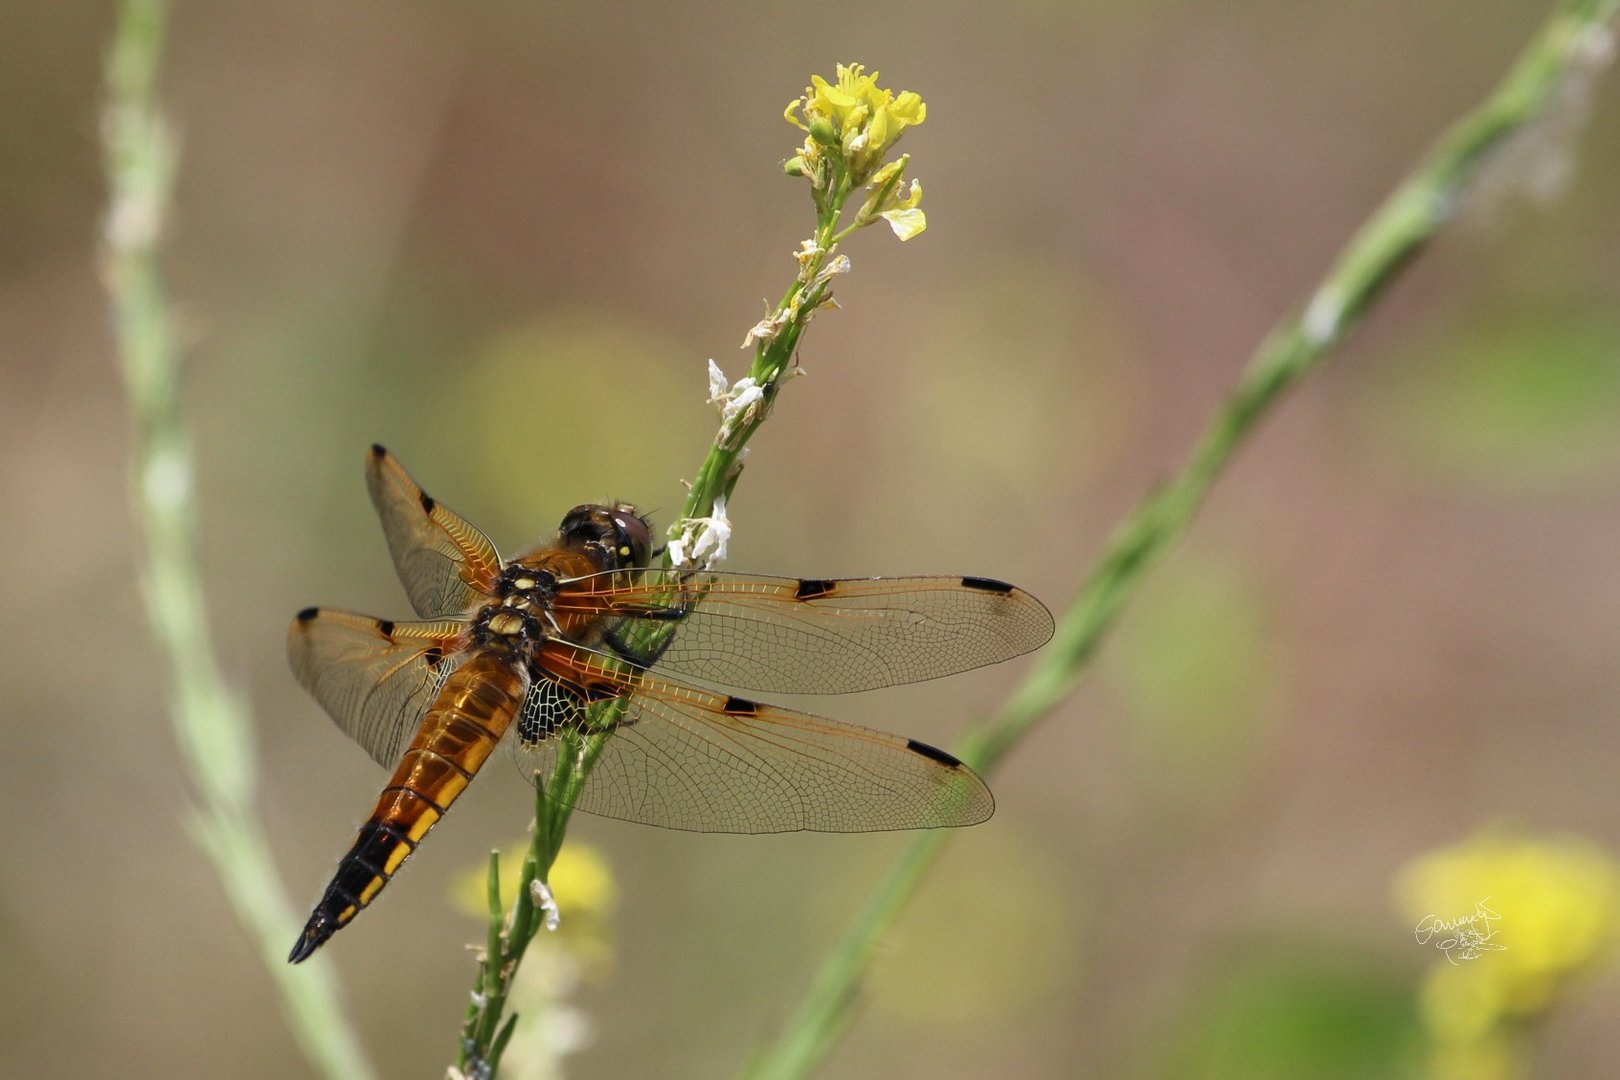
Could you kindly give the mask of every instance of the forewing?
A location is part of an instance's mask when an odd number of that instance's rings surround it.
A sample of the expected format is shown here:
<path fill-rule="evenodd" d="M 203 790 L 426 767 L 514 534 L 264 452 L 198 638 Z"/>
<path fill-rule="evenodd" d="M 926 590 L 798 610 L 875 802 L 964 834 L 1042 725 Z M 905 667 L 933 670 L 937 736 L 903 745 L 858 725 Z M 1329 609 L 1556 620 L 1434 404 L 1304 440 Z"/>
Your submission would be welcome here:
<path fill-rule="evenodd" d="M 466 626 L 459 621 L 391 622 L 345 612 L 311 608 L 299 613 L 288 630 L 288 660 L 298 681 L 318 701 L 337 725 L 382 765 L 392 768 L 401 756 L 447 675 L 459 665 Z"/>
<path fill-rule="evenodd" d="M 915 740 L 698 689 L 622 668 L 612 658 L 577 647 L 552 642 L 540 659 L 547 671 L 531 690 L 524 716 L 547 718 L 551 725 L 531 723 L 514 745 L 551 794 L 594 814 L 663 827 L 704 832 L 763 833 L 804 830 L 851 832 L 973 825 L 990 817 L 995 806 L 989 789 L 975 773 L 949 754 Z M 599 698 L 612 691 L 626 703 L 581 789 L 570 801 L 556 781 L 557 759 L 587 754 L 581 723 L 586 697 Z"/>
<path fill-rule="evenodd" d="M 672 625 L 659 613 L 686 606 L 667 647 L 652 663 L 657 669 L 719 685 L 776 693 L 842 693 L 926 680 L 1006 660 L 1037 648 L 1051 638 L 1054 620 L 1045 606 L 1025 591 L 993 579 L 949 576 L 839 579 L 801 579 L 718 572 L 688 576 L 683 582 L 666 570 L 652 569 L 591 576 L 567 582 L 556 600 L 559 610 L 610 610 L 625 616 L 618 637 L 635 624 Z"/>
<path fill-rule="evenodd" d="M 422 491 L 387 449 L 374 444 L 367 457 L 367 484 L 386 536 L 395 567 L 416 612 L 425 618 L 462 613 L 492 592 L 502 564 L 494 546 L 484 533 Z"/>

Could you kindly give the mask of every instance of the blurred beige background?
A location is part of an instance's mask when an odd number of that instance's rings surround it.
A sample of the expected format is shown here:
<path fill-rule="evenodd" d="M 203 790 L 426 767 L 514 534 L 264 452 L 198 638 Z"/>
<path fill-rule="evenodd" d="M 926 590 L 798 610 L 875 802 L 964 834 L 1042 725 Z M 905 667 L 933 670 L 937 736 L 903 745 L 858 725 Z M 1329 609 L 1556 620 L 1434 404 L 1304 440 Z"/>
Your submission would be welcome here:
<path fill-rule="evenodd" d="M 778 175 L 799 134 L 780 115 L 811 74 L 857 59 L 928 100 L 928 121 L 904 140 L 927 191 L 928 233 L 903 247 L 876 229 L 854 238 L 839 311 L 818 319 L 733 503 L 732 567 L 809 576 L 955 571 L 1008 578 L 1061 608 L 1120 515 L 1173 468 L 1255 344 L 1437 132 L 1491 87 L 1547 5 L 1501 2 L 681 5 L 179 3 L 164 93 L 184 148 L 168 268 L 190 343 L 186 397 L 200 461 L 204 565 L 222 660 L 258 715 L 265 813 L 293 897 L 313 902 L 382 778 L 294 686 L 282 659 L 286 620 L 310 602 L 404 616 L 359 472 L 366 444 L 386 442 L 431 490 L 513 550 L 544 536 L 569 505 L 616 496 L 671 515 L 711 433 L 704 360 L 741 373 L 737 341 L 787 282 L 811 213 L 802 183 Z M 1540 209 L 1507 195 L 1475 208 L 1412 271 L 1362 332 L 1241 454 L 1183 548 L 1135 605 L 1083 689 L 996 775 L 997 817 L 954 841 L 920 905 L 887 948 L 831 1077 L 1222 1075 L 1209 1043 L 1252 1001 L 1326 1001 L 1323 1040 L 1348 1039 L 1336 1075 L 1358 1076 L 1357 1031 L 1408 1039 L 1412 988 L 1432 960 L 1391 898 L 1391 880 L 1412 857 L 1501 820 L 1620 846 L 1620 663 L 1620 79 L 1600 82 L 1568 188 Z M 253 951 L 183 825 L 188 796 L 165 713 L 166 670 L 143 628 L 124 482 L 128 429 L 93 258 L 103 194 L 95 134 L 108 5 L 3 2 L 0 17 L 0 491 L 4 812 L 0 824 L 0 1075 L 293 1077 L 305 1070 Z M 595 1039 L 570 1065 L 576 1077 L 731 1075 L 776 1024 L 905 837 L 705 837 L 579 819 L 571 835 L 600 847 L 619 881 L 611 967 L 578 994 Z M 447 901 L 455 875 L 523 835 L 530 804 L 515 769 L 493 766 L 377 907 L 327 947 L 385 1076 L 440 1075 L 452 1052 L 482 928 Z M 928 686 L 814 703 L 831 714 L 944 743 L 993 706 L 1022 664 Z M 1535 1059 L 1547 1077 L 1601 1076 L 1620 1053 L 1620 981 L 1600 974 L 1580 982 L 1543 1026 Z"/>

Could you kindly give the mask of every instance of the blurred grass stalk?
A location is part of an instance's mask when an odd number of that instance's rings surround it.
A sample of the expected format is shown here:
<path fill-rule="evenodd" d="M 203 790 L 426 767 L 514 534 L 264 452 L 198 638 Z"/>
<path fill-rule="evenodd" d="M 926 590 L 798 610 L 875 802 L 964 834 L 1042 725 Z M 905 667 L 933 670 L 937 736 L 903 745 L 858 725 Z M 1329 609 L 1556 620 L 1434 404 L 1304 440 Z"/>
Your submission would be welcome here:
<path fill-rule="evenodd" d="M 1559 6 L 1486 101 L 1455 124 L 1357 232 L 1306 303 L 1271 332 L 1248 363 L 1237 386 L 1207 426 L 1181 471 L 1143 501 L 1119 528 L 1058 625 L 1056 635 L 997 714 L 965 738 L 956 752 L 965 762 L 986 775 L 1046 715 L 1074 689 L 1086 665 L 1143 576 L 1183 534 L 1213 482 L 1243 442 L 1289 390 L 1325 360 L 1424 245 L 1454 218 L 1486 167 L 1509 142 L 1562 108 L 1580 108 L 1580 83 L 1613 57 L 1613 24 L 1620 0 L 1567 0 Z M 824 1060 L 849 1024 L 858 987 L 881 941 L 919 885 L 945 840 L 943 830 L 921 834 L 886 874 L 846 937 L 826 959 L 779 1038 L 759 1052 L 746 1073 L 755 1080 L 788 1080 L 808 1075 Z M 964 912 L 964 919 L 996 917 L 988 912 Z"/>
<path fill-rule="evenodd" d="M 253 935 L 268 971 L 277 983 L 296 1038 L 312 1064 L 325 1075 L 346 1080 L 374 1074 L 345 1018 L 334 974 L 319 958 L 295 970 L 284 962 L 285 943 L 295 937 L 299 927 L 254 811 L 256 780 L 250 712 L 227 684 L 213 655 L 197 555 L 192 453 L 180 406 L 181 362 L 158 254 L 174 178 L 177 147 L 158 109 L 156 90 L 169 13 L 168 0 L 122 0 L 106 68 L 107 95 L 102 134 L 110 202 L 104 227 L 102 267 L 133 424 L 132 475 L 135 512 L 147 542 L 141 582 L 149 619 L 174 673 L 172 722 L 199 801 L 188 824 L 213 865 L 239 918 Z"/>

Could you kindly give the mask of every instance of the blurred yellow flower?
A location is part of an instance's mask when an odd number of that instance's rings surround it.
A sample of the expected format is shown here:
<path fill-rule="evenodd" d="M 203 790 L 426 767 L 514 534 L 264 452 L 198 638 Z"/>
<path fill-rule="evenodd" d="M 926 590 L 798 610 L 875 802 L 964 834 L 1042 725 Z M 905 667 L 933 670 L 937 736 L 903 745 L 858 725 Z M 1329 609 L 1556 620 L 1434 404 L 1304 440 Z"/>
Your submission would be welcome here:
<path fill-rule="evenodd" d="M 1608 960 L 1620 915 L 1620 864 L 1602 848 L 1584 839 L 1567 835 L 1535 836 L 1493 828 L 1455 846 L 1417 857 L 1402 870 L 1395 883 L 1396 896 L 1419 941 L 1445 951 L 1427 973 L 1421 996 L 1421 1015 L 1434 1041 L 1433 1075 L 1515 1076 L 1520 1073 L 1513 1032 L 1548 1008 L 1558 991 L 1573 975 Z"/>
<path fill-rule="evenodd" d="M 1472 1041 L 1442 1044 L 1432 1049 L 1427 1072 L 1428 1080 L 1518 1080 L 1527 1075 L 1526 1053 L 1514 1040 L 1503 1034 L 1491 1034 Z"/>
<path fill-rule="evenodd" d="M 578 842 L 570 842 L 562 847 L 551 869 L 549 884 L 561 909 L 564 921 L 574 917 L 594 920 L 610 915 L 617 902 L 615 883 L 604 857 L 592 846 Z M 458 909 L 477 917 L 487 917 L 487 866 L 465 870 L 454 879 L 451 898 Z M 501 902 L 508 911 L 515 900 L 528 847 L 524 843 L 500 854 L 501 878 Z"/>

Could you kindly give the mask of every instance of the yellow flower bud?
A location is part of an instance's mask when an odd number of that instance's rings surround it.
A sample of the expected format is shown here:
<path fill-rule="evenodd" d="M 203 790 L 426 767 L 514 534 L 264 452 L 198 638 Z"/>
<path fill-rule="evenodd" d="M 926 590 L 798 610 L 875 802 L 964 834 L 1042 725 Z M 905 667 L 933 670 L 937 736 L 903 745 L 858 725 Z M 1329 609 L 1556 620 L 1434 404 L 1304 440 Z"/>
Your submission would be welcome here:
<path fill-rule="evenodd" d="M 840 143 L 838 133 L 831 119 L 825 115 L 816 113 L 811 113 L 807 129 L 814 140 L 824 146 L 831 147 L 837 147 Z"/>

